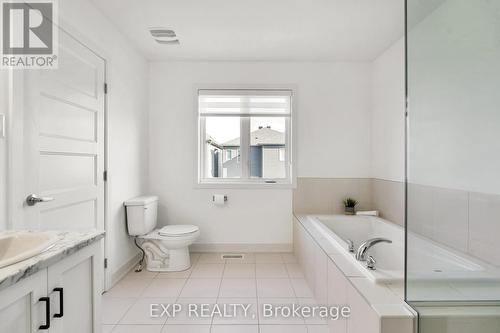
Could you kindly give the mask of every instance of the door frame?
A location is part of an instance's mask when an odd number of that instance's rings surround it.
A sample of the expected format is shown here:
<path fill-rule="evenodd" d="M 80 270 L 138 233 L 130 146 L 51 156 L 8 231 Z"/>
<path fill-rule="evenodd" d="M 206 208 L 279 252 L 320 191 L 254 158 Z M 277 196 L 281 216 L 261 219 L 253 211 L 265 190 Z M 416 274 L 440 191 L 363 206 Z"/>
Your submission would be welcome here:
<path fill-rule="evenodd" d="M 16 92 L 20 87 L 18 85 L 23 83 L 22 71 L 18 72 L 13 69 L 8 69 L 9 105 L 6 124 L 7 134 L 7 185 L 7 229 L 16 229 L 25 228 L 25 225 L 19 226 L 14 222 L 16 214 L 16 199 L 20 196 L 16 194 L 16 183 L 12 176 L 15 164 L 22 160 L 23 135 L 21 130 L 25 118 L 14 117 L 13 104 L 18 105 L 22 104 L 22 97 Z M 109 85 L 110 79 L 109 70 L 111 63 L 107 54 L 106 50 L 98 46 L 76 28 L 67 21 L 60 17 L 58 27 L 72 38 L 104 61 L 104 80 L 105 84 Z M 109 180 L 105 180 L 103 188 L 104 192 L 104 228 L 105 234 L 103 240 L 104 244 L 103 248 L 103 260 L 108 257 L 110 252 L 109 225 L 110 218 L 109 213 Z M 108 93 L 104 93 L 104 122 L 103 126 L 104 150 L 104 170 L 106 173 L 109 169 L 109 117 L 108 110 L 109 108 Z M 107 269 L 103 269 L 102 292 L 111 287 L 111 275 Z"/>

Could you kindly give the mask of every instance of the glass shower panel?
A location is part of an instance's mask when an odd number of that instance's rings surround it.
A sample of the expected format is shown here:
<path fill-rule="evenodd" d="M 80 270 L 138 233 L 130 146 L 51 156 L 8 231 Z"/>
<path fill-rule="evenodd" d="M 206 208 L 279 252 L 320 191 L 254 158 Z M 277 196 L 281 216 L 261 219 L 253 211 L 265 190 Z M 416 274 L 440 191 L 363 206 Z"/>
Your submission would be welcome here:
<path fill-rule="evenodd" d="M 500 299 L 500 0 L 407 0 L 407 84 L 408 106 L 407 149 L 407 224 L 406 299 L 421 313 L 420 332 L 470 332 L 500 332 L 500 313 L 496 306 Z M 462 322 L 474 323 L 477 318 L 487 318 L 469 327 Z M 428 318 L 447 318 L 435 322 Z M 441 313 L 453 314 L 453 319 Z M 478 331 L 480 324 L 484 329 Z"/>

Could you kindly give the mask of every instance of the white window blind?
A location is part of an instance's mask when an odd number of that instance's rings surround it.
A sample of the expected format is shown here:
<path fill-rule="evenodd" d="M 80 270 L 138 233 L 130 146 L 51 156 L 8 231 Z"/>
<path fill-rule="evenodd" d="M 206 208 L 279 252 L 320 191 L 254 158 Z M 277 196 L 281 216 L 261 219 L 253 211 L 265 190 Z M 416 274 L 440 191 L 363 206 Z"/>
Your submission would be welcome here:
<path fill-rule="evenodd" d="M 290 117 L 291 111 L 291 102 L 292 92 L 288 90 L 199 90 L 199 112 L 200 116 L 267 116 Z"/>

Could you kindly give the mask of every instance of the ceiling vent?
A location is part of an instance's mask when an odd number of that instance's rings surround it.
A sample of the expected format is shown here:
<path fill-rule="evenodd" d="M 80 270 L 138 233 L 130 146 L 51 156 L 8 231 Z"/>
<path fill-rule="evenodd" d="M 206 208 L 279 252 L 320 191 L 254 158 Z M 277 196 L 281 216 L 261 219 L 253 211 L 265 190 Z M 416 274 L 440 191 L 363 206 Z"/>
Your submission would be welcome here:
<path fill-rule="evenodd" d="M 179 44 L 180 42 L 174 30 L 163 28 L 149 28 L 149 31 L 151 35 L 156 42 L 160 44 Z"/>

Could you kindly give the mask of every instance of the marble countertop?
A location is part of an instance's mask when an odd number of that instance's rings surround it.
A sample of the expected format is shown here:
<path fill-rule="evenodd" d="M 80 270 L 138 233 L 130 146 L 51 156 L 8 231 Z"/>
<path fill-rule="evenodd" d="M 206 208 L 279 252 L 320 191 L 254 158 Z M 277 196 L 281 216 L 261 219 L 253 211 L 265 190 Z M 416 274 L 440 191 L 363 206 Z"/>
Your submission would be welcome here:
<path fill-rule="evenodd" d="M 104 231 L 93 230 L 86 232 L 64 231 L 44 231 L 44 233 L 54 234 L 59 239 L 49 249 L 37 255 L 17 263 L 1 268 L 0 269 L 0 290 L 4 289 L 15 284 L 23 279 L 28 277 L 38 272 L 85 247 L 103 238 L 105 233 Z M 7 231 L 0 234 L 3 235 L 17 232 L 15 231 Z"/>

